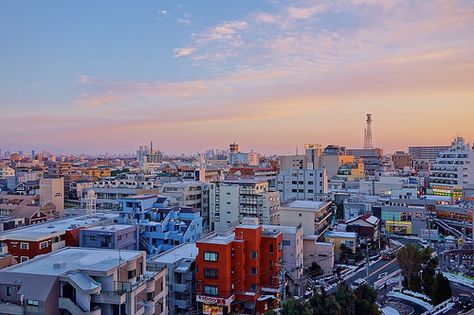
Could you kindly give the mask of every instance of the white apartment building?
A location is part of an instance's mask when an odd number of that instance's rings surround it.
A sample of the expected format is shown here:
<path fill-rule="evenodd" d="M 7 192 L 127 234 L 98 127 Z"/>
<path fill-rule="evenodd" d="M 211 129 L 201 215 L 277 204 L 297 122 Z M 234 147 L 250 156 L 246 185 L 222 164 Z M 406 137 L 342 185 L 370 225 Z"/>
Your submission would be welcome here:
<path fill-rule="evenodd" d="M 268 182 L 264 180 L 253 179 L 249 180 L 239 179 L 241 180 L 228 180 L 221 182 L 213 182 L 210 186 L 209 196 L 210 230 L 213 231 L 224 232 L 229 228 L 233 227 L 241 223 L 244 217 L 253 217 L 258 218 L 260 224 L 278 224 L 279 220 L 280 197 L 278 191 L 269 191 Z"/>
<path fill-rule="evenodd" d="M 61 217 L 64 216 L 64 178 L 41 178 L 40 181 L 40 205 L 43 205 L 49 202 L 53 203 L 56 207 L 56 211 Z"/>
<path fill-rule="evenodd" d="M 462 197 L 462 190 L 474 185 L 474 152 L 472 147 L 461 137 L 457 137 L 452 143 L 450 148 L 446 151 L 440 152 L 435 162 L 431 167 L 430 172 L 430 187 L 434 195 L 448 196 L 457 199 Z"/>
<path fill-rule="evenodd" d="M 15 171 L 14 169 L 7 166 L 1 166 L 0 164 L 0 179 L 6 179 L 6 178 L 11 176 L 15 176 Z"/>
<path fill-rule="evenodd" d="M 292 169 L 280 172 L 278 176 L 277 186 L 282 202 L 286 202 L 290 200 L 325 200 L 328 192 L 328 177 L 324 168 L 318 169 Z"/>

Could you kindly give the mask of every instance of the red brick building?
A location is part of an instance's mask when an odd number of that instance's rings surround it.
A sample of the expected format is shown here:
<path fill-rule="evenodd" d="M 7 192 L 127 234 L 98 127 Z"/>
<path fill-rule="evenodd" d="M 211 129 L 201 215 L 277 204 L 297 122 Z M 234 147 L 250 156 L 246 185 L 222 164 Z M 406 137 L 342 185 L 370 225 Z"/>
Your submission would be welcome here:
<path fill-rule="evenodd" d="M 278 231 L 264 231 L 262 226 L 241 225 L 224 235 L 213 234 L 197 242 L 198 254 L 196 259 L 197 301 L 202 309 L 203 314 L 224 314 L 248 312 L 262 314 L 269 308 L 274 308 L 278 306 L 280 282 L 279 278 L 281 267 L 282 253 L 282 234 Z"/>

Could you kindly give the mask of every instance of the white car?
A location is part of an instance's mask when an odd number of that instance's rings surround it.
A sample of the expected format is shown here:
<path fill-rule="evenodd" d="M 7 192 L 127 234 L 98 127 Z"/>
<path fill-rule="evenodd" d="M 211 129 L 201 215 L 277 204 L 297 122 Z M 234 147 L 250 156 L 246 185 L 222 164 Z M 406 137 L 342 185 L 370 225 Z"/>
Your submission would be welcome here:
<path fill-rule="evenodd" d="M 360 278 L 356 280 L 351 283 L 350 288 L 353 290 L 355 290 L 361 286 L 365 284 L 366 284 L 366 280 L 364 278 Z"/>

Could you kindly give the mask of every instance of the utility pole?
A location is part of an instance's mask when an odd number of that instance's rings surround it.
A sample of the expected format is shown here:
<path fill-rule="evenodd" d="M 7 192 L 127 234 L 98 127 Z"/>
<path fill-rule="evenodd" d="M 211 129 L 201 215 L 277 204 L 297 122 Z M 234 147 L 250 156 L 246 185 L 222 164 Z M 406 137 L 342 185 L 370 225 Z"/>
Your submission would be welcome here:
<path fill-rule="evenodd" d="M 366 241 L 366 265 L 366 282 L 368 286 L 369 284 L 369 265 L 370 261 L 369 252 L 369 243 L 367 239 Z"/>

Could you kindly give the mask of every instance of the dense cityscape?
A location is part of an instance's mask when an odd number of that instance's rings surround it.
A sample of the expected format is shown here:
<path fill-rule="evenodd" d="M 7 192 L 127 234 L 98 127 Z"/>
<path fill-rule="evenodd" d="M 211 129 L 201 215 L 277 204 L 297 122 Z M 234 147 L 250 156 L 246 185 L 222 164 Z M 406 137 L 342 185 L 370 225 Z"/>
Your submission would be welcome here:
<path fill-rule="evenodd" d="M 5 0 L 0 1 L 0 315 L 466 315 L 474 313 L 474 0 L 168 0 L 114 1 Z"/>
<path fill-rule="evenodd" d="M 154 143 L 139 145 L 135 155 L 107 157 L 60 155 L 49 153 L 2 151 L 0 171 L 0 239 L 2 246 L 0 280 L 0 313 L 11 314 L 279 314 L 350 314 L 349 306 L 354 314 L 455 314 L 471 310 L 474 291 L 473 239 L 474 177 L 474 148 L 459 136 L 446 146 L 410 146 L 407 150 L 385 155 L 382 148 L 374 146 L 372 114 L 367 114 L 361 149 L 335 145 L 307 144 L 293 155 L 265 156 L 255 152 L 241 152 L 237 143 L 230 143 L 228 150 L 212 150 L 187 156 L 172 157 L 159 150 Z"/>

